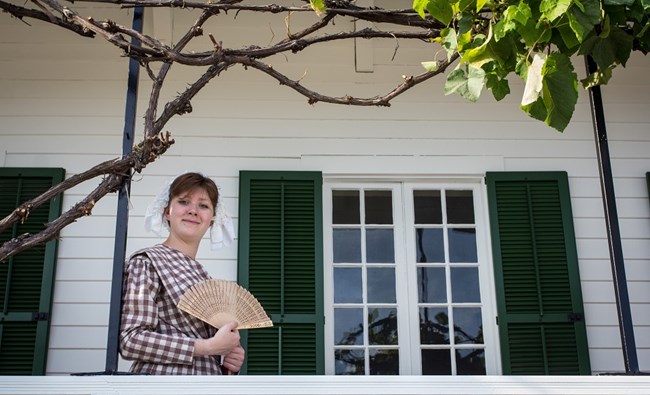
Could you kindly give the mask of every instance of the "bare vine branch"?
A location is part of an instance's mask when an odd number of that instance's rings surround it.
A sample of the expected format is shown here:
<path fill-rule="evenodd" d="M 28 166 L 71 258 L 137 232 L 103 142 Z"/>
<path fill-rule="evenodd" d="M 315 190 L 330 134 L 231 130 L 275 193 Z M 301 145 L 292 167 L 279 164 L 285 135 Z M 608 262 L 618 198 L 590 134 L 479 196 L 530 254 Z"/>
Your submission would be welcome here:
<path fill-rule="evenodd" d="M 153 82 L 144 119 L 144 134 L 142 140 L 130 155 L 101 163 L 86 171 L 68 178 L 38 197 L 22 204 L 0 221 L 0 233 L 28 217 L 32 210 L 68 189 L 101 176 L 102 180 L 92 192 L 38 233 L 21 235 L 0 245 L 0 262 L 31 247 L 54 239 L 64 227 L 84 216 L 90 215 L 96 202 L 108 194 L 118 191 L 124 180 L 134 171 L 139 172 L 167 151 L 174 142 L 168 133 L 161 133 L 172 117 L 192 112 L 191 101 L 208 83 L 225 71 L 236 65 L 260 71 L 307 98 L 309 104 L 320 102 L 360 106 L 389 106 L 392 100 L 417 85 L 443 72 L 458 59 L 458 54 L 439 62 L 438 70 L 413 76 L 404 76 L 394 89 L 382 95 L 366 98 L 348 95 L 330 96 L 317 92 L 301 84 L 301 79 L 292 79 L 262 60 L 277 55 L 298 54 L 306 48 L 329 42 L 356 39 L 401 39 L 428 42 L 440 37 L 441 23 L 432 19 L 423 19 L 411 9 L 382 9 L 375 7 L 361 7 L 347 0 L 326 0 L 327 13 L 310 25 L 295 33 L 291 33 L 287 25 L 287 36 L 263 47 L 225 48 L 213 38 L 213 47 L 204 52 L 184 52 L 185 48 L 193 39 L 202 35 L 204 24 L 211 18 L 232 12 L 267 13 L 271 14 L 305 12 L 313 13 L 307 1 L 304 6 L 247 5 L 238 0 L 198 2 L 179 0 L 75 0 L 75 2 L 111 4 L 127 8 L 141 7 L 148 8 L 181 8 L 201 11 L 199 16 L 175 45 L 169 46 L 157 39 L 110 20 L 99 20 L 81 15 L 69 6 L 65 6 L 58 0 L 35 0 L 19 5 L 0 0 L 0 9 L 19 20 L 32 19 L 55 25 L 84 37 L 93 38 L 100 37 L 122 50 L 126 56 L 138 60 Z M 169 71 L 174 64 L 192 67 L 206 67 L 205 71 L 179 95 L 165 103 L 160 103 L 161 91 Z M 372 22 L 374 27 L 353 31 L 326 32 L 325 28 L 333 25 L 337 17 Z M 151 67 L 152 63 L 160 63 L 160 69 L 155 73 Z"/>
<path fill-rule="evenodd" d="M 27 8 L 19 6 L 0 0 L 0 9 L 21 20 L 24 21 L 24 18 L 36 19 L 54 24 L 71 31 L 82 36 L 91 38 L 95 36 L 94 32 L 85 30 L 79 25 L 57 17 L 53 21 L 49 15 L 42 11 Z"/>
<path fill-rule="evenodd" d="M 417 76 L 403 76 L 404 81 L 390 92 L 382 96 L 377 96 L 370 98 L 359 98 L 348 95 L 341 97 L 337 97 L 322 95 L 303 86 L 297 81 L 291 79 L 276 70 L 271 66 L 254 59 L 248 58 L 237 61 L 246 66 L 254 68 L 263 72 L 279 81 L 281 85 L 285 85 L 293 89 L 308 98 L 308 103 L 313 104 L 320 102 L 324 102 L 336 104 L 363 106 L 380 106 L 389 107 L 391 100 L 400 95 L 414 86 L 423 82 L 445 71 L 449 65 L 457 59 L 459 55 L 455 54 L 449 61 L 443 61 L 439 63 L 439 67 L 436 71 L 423 73 Z"/>
<path fill-rule="evenodd" d="M 125 178 L 131 174 L 132 169 L 140 170 L 163 154 L 175 141 L 167 134 L 145 139 L 137 145 L 132 153 L 123 158 L 103 162 L 84 172 L 71 177 L 51 188 L 43 194 L 21 205 L 8 216 L 0 221 L 0 232 L 18 221 L 23 221 L 28 217 L 30 212 L 57 195 L 83 182 L 102 175 L 106 176 L 98 186 L 86 197 L 76 204 L 57 219 L 45 225 L 45 229 L 36 234 L 23 234 L 6 242 L 0 246 L 0 262 L 20 252 L 53 239 L 65 227 L 81 217 L 90 215 L 96 202 L 109 193 L 116 192 L 121 186 Z M 149 155 L 143 155 L 145 146 L 147 146 Z"/>

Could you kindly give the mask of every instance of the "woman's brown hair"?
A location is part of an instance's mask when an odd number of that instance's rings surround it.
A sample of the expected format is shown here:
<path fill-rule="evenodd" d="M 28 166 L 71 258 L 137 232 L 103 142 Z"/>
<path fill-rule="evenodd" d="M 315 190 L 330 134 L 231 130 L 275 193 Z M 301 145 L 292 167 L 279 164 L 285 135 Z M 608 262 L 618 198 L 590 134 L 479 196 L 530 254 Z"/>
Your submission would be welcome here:
<path fill-rule="evenodd" d="M 199 188 L 205 190 L 213 206 L 213 212 L 216 212 L 216 210 L 218 199 L 218 189 L 214 181 L 207 177 L 206 177 L 199 173 L 192 172 L 190 173 L 186 173 L 176 178 L 171 184 L 169 194 L 169 203 L 175 197 L 185 193 L 191 192 Z"/>

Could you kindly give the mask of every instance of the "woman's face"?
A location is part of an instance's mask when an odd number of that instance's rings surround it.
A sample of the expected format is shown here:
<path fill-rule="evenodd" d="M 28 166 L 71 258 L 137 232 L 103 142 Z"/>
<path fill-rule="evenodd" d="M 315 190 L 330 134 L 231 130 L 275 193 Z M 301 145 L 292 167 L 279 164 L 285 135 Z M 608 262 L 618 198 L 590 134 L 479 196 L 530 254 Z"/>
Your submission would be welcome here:
<path fill-rule="evenodd" d="M 168 221 L 171 233 L 180 238 L 186 241 L 200 241 L 211 224 L 214 213 L 214 208 L 210 199 L 205 190 L 199 188 L 173 197 L 165 211 L 165 219 Z"/>

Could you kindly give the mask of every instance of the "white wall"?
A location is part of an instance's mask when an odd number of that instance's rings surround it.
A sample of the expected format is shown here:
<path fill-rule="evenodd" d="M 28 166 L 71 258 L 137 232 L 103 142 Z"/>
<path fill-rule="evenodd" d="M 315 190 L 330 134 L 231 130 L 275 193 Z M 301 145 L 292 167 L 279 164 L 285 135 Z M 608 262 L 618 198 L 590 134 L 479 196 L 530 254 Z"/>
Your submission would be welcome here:
<path fill-rule="evenodd" d="M 571 125 L 561 134 L 528 117 L 517 108 L 524 85 L 514 78 L 511 84 L 513 94 L 497 104 L 486 91 L 479 103 L 471 104 L 456 96 L 443 96 L 443 80 L 438 77 L 404 94 L 389 108 L 363 108 L 317 104 L 309 107 L 305 98 L 256 71 L 236 67 L 225 72 L 195 98 L 192 113 L 175 119 L 166 126 L 177 141 L 166 154 L 133 178 L 128 253 L 161 240 L 144 233 L 142 219 L 147 204 L 164 181 L 182 171 L 198 169 L 215 178 L 221 186 L 229 212 L 236 217 L 238 204 L 238 174 L 240 170 L 321 170 L 326 175 L 355 174 L 378 175 L 476 175 L 492 170 L 563 170 L 569 173 L 592 368 L 596 372 L 624 371 L 604 223 L 595 146 L 587 94 L 582 91 Z M 54 166 L 67 168 L 67 177 L 120 154 L 128 60 L 101 39 L 91 40 L 33 20 L 31 27 L 5 14 L 0 15 L 0 166 Z M 650 208 L 644 176 L 650 167 L 650 83 L 645 76 L 650 59 L 635 55 L 625 68 L 617 69 L 612 83 L 603 92 L 631 304 L 641 370 L 650 370 Z M 108 196 L 98 203 L 91 217 L 81 219 L 61 232 L 47 373 L 53 375 L 104 370 L 116 204 L 116 196 Z M 433 56 L 424 44 L 401 41 L 394 57 L 396 42 L 392 39 L 372 43 L 362 61 L 372 63 L 373 73 L 354 72 L 354 43 L 327 44 L 287 58 L 280 56 L 266 60 L 310 88 L 334 95 L 372 96 L 387 92 L 405 76 L 422 72 L 419 63 Z M 246 16 L 230 13 L 205 28 L 227 47 L 238 48 L 247 43 L 265 44 L 283 35 L 285 15 Z M 236 278 L 236 245 L 213 254 L 205 243 L 198 256 L 215 277 Z M 165 98 L 174 97 L 196 74 L 196 70 L 175 66 L 166 85 Z M 83 3 L 72 7 L 99 20 L 108 17 L 130 26 L 130 15 L 115 8 L 85 9 Z M 170 15 L 146 16 L 145 30 L 178 38 L 164 23 Z M 96 179 L 65 194 L 64 209 L 69 208 L 99 183 Z M 143 72 L 140 87 L 138 134 L 151 85 Z M 188 26 L 197 17 L 184 10 L 174 10 L 174 27 Z M 213 45 L 205 35 L 194 49 L 207 50 Z M 585 76 L 581 58 L 574 62 L 579 76 Z M 339 21 L 336 28 L 352 28 L 352 23 Z M 301 23 L 298 16 L 292 16 L 293 25 Z"/>

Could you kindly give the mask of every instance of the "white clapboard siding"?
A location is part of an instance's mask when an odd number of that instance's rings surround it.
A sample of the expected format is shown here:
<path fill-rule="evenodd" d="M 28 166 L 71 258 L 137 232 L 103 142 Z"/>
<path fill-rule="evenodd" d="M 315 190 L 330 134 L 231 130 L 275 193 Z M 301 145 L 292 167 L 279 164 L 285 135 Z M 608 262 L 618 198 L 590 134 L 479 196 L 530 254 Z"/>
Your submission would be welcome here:
<path fill-rule="evenodd" d="M 103 326 L 92 326 L 62 327 L 52 326 L 50 333 L 50 346 L 54 348 L 63 349 L 102 349 L 106 347 L 106 343 L 108 328 Z"/>
<path fill-rule="evenodd" d="M 59 303 L 53 305 L 51 317 L 51 325 L 54 327 L 66 327 L 101 326 L 106 326 L 109 312 L 109 307 L 108 303 L 77 303 L 73 304 L 67 303 Z"/>
<path fill-rule="evenodd" d="M 518 110 L 524 84 L 517 76 L 509 78 L 512 94 L 497 103 L 486 90 L 477 104 L 468 103 L 458 95 L 444 96 L 444 78 L 437 77 L 397 98 L 389 108 L 335 106 L 324 102 L 309 106 L 305 98 L 261 72 L 234 66 L 217 78 L 192 101 L 193 112 L 173 119 L 165 127 L 177 141 L 167 153 L 132 178 L 127 254 L 163 240 L 142 230 L 145 208 L 163 183 L 184 170 L 199 170 L 214 178 L 220 186 L 224 201 L 238 228 L 239 174 L 240 170 L 318 170 L 328 177 L 416 177 L 480 179 L 488 171 L 567 171 L 569 178 L 592 369 L 596 372 L 624 371 L 595 147 L 588 95 L 581 89 L 572 123 L 560 134 Z M 101 39 L 87 39 L 34 20 L 31 27 L 5 14 L 0 16 L 0 167 L 64 167 L 68 178 L 104 161 L 120 157 L 124 119 L 128 59 Z M 645 174 L 650 168 L 650 80 L 646 79 L 650 58 L 633 55 L 625 68 L 617 68 L 603 95 L 632 312 L 641 370 L 650 370 L 650 210 Z M 47 373 L 56 375 L 103 370 L 109 306 L 115 232 L 116 194 L 109 194 L 95 205 L 93 215 L 79 219 L 61 232 L 59 247 Z M 354 73 L 354 43 L 330 43 L 292 55 L 271 57 L 263 60 L 309 88 L 336 96 L 351 95 L 370 97 L 390 91 L 404 76 L 422 73 L 421 63 L 434 55 L 427 43 L 399 40 L 373 40 L 370 45 L 373 73 Z M 204 28 L 231 49 L 253 44 L 266 45 L 285 36 L 285 14 L 255 15 L 228 13 Z M 197 257 L 214 277 L 236 280 L 238 243 L 216 252 L 210 251 L 206 238 Z M 163 102 L 173 98 L 200 75 L 199 70 L 177 65 L 172 68 L 162 93 Z M 76 3 L 70 7 L 97 19 L 109 18 L 130 27 L 132 13 L 113 6 L 91 7 Z M 140 141 L 151 82 L 141 71 L 135 141 Z M 69 209 L 100 183 L 99 177 L 69 190 L 63 198 L 63 210 Z M 167 39 L 178 40 L 181 32 L 164 25 L 165 19 L 145 14 L 145 33 L 161 32 Z M 175 9 L 168 12 L 178 30 L 192 25 L 198 14 Z M 293 32 L 315 21 L 313 13 L 293 13 L 290 26 Z M 207 34 L 194 42 L 187 50 L 212 50 Z M 579 78 L 584 78 L 584 60 L 576 58 L 573 63 Z M 353 29 L 352 21 L 338 21 L 335 28 Z M 394 0 L 375 0 L 377 6 L 394 7 Z M 405 9 L 413 2 L 403 1 Z"/>

